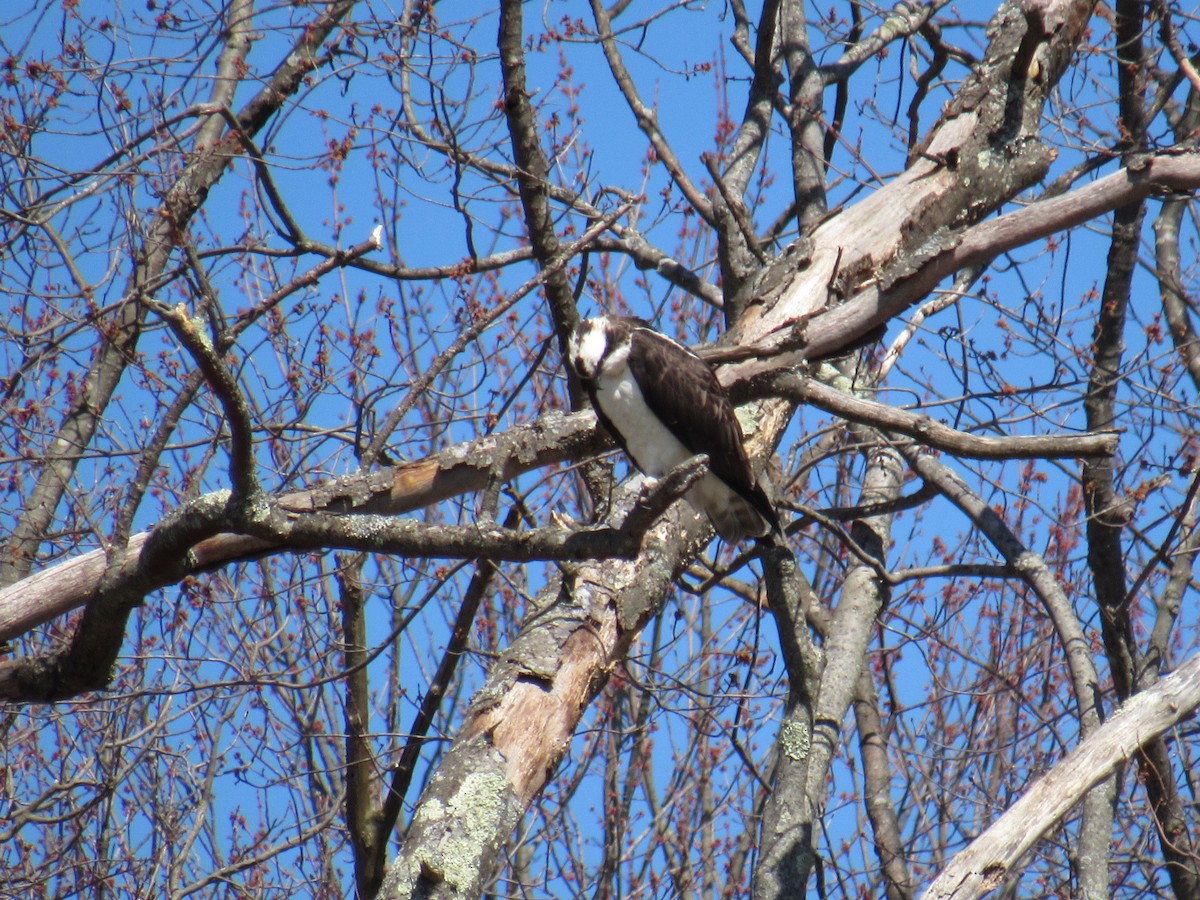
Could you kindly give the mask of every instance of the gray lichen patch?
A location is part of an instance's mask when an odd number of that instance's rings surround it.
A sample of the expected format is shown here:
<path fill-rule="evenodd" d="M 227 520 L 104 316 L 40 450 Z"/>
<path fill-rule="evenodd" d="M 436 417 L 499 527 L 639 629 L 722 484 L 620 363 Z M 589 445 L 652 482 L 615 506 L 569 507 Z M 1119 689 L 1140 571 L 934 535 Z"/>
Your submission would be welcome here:
<path fill-rule="evenodd" d="M 410 860 L 407 866 L 409 887 L 419 878 L 446 883 L 457 891 L 468 893 L 482 880 L 480 867 L 481 851 L 500 833 L 504 833 L 510 802 L 511 787 L 503 774 L 495 771 L 469 771 L 448 797 L 431 796 L 421 804 L 410 829 L 437 837 L 428 845 L 436 848 L 435 852 L 423 854 L 421 858 Z"/>
<path fill-rule="evenodd" d="M 791 760 L 798 761 L 806 759 L 811 749 L 811 735 L 809 729 L 805 723 L 791 720 L 782 727 L 780 737 L 780 746 L 784 754 Z"/>

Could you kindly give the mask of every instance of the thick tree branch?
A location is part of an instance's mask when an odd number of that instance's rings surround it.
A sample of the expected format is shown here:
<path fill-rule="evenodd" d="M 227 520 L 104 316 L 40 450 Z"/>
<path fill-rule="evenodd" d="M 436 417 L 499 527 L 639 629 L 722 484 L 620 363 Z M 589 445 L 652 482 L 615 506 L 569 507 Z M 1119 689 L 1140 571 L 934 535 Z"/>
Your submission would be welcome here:
<path fill-rule="evenodd" d="M 787 675 L 788 694 L 776 741 L 770 793 L 764 804 L 760 834 L 760 861 L 755 870 L 752 893 L 755 900 L 804 896 L 816 856 L 814 830 L 818 816 L 807 790 L 814 723 L 814 707 L 819 690 L 824 657 L 812 640 L 805 612 L 813 593 L 793 554 L 787 548 L 772 546 L 763 551 L 764 580 L 769 604 L 777 627 Z"/>
<path fill-rule="evenodd" d="M 343 667 L 346 672 L 345 723 L 345 823 L 353 852 L 356 886 L 361 897 L 372 897 L 377 890 L 385 858 L 386 838 L 381 845 L 375 827 L 377 812 L 372 801 L 372 788 L 375 778 L 375 766 L 369 734 L 371 718 L 370 690 L 367 667 L 369 661 L 365 614 L 366 596 L 361 579 L 364 554 L 350 554 L 337 557 L 335 574 L 341 611 L 344 650 Z"/>
<path fill-rule="evenodd" d="M 1200 388 L 1200 338 L 1192 321 L 1193 299 L 1188 296 L 1181 268 L 1180 243 L 1180 225 L 1190 200 L 1179 198 L 1169 198 L 1163 202 L 1160 212 L 1154 223 L 1155 243 L 1155 271 L 1158 281 L 1162 306 L 1169 326 L 1170 336 L 1191 378 L 1193 385 Z M 1186 105 L 1172 127 L 1180 143 L 1188 141 L 1200 125 L 1200 85 L 1189 91 Z"/>
<path fill-rule="evenodd" d="M 1111 717 L 1028 789 L 981 835 L 947 864 L 924 895 L 925 900 L 975 900 L 1002 884 L 1016 870 L 1023 855 L 1050 829 L 1059 823 L 1083 796 L 1132 758 L 1139 749 L 1178 722 L 1188 718 L 1200 703 L 1200 656 L 1195 656 L 1166 678 L 1130 699 Z"/>
<path fill-rule="evenodd" d="M 729 149 L 723 172 L 719 170 L 715 157 L 711 153 L 703 156 L 717 192 L 712 204 L 718 243 L 718 252 L 723 290 L 727 300 L 724 312 L 727 326 L 736 321 L 741 313 L 741 287 L 766 259 L 755 234 L 752 216 L 744 197 L 767 141 L 780 74 L 776 46 L 781 3 L 777 0 L 765 0 L 758 25 L 752 77 L 742 121 Z"/>
<path fill-rule="evenodd" d="M 597 430 L 591 412 L 565 416 L 554 412 L 530 424 L 445 449 L 442 453 L 386 470 L 334 479 L 307 491 L 288 492 L 275 500 L 276 505 L 287 512 L 363 513 L 398 515 L 469 492 L 484 490 L 494 478 L 506 481 L 539 468 L 596 453 L 608 446 L 606 435 Z M 106 551 L 96 550 L 51 567 L 0 592 L 0 640 L 7 640 L 88 602 L 99 588 L 107 563 Z M 218 534 L 192 545 L 180 578 L 279 549 L 261 538 L 246 535 Z M 114 578 L 132 577 L 150 534 L 146 531 L 132 536 Z M 150 580 L 146 585 L 146 593 L 173 582 Z"/>
<path fill-rule="evenodd" d="M 985 266 L 1000 254 L 1083 223 L 1152 195 L 1189 192 L 1200 188 L 1200 153 L 1190 151 L 1150 156 L 1086 186 L 970 227 L 920 260 L 907 262 L 885 277 L 870 277 L 841 304 L 821 309 L 810 297 L 827 298 L 826 286 L 838 282 L 844 264 L 836 259 L 838 242 L 860 254 L 866 250 L 860 234 L 868 228 L 854 207 L 819 228 L 811 241 L 792 246 L 793 282 L 772 306 L 778 313 L 755 323 L 747 332 L 720 376 L 724 384 L 747 380 L 765 371 L 827 356 L 871 334 L 935 289 L 939 282 L 963 269 Z M 932 178 L 936 166 L 921 160 L 904 176 L 876 193 L 879 202 L 906 204 L 903 195 L 911 191 L 914 170 Z M 873 199 L 862 213 L 882 216 Z M 754 356 L 762 362 L 736 362 Z M 785 309 L 797 310 L 789 316 L 777 311 Z"/>
<path fill-rule="evenodd" d="M 846 574 L 824 645 L 826 661 L 814 715 L 813 760 L 810 766 L 807 790 L 815 808 L 824 809 L 828 769 L 836 753 L 843 723 L 857 690 L 857 685 L 877 616 L 890 597 L 890 587 L 879 577 L 875 566 L 863 562 L 851 566 Z M 893 449 L 881 446 L 870 449 L 860 497 L 860 505 L 887 504 L 899 495 L 903 465 Z M 891 531 L 892 515 L 885 513 L 853 522 L 851 533 L 854 541 L 882 565 L 886 558 Z"/>
<path fill-rule="evenodd" d="M 200 540 L 221 531 L 234 531 L 258 539 L 269 552 L 323 549 L 346 549 L 427 558 L 487 559 L 526 562 L 537 560 L 574 561 L 637 557 L 647 530 L 706 471 L 707 459 L 701 455 L 676 468 L 661 480 L 644 482 L 620 524 L 571 531 L 557 526 L 518 531 L 485 521 L 465 526 L 435 526 L 390 515 L 298 510 L 295 501 L 256 499 L 250 503 L 236 503 L 228 490 L 202 497 L 150 532 L 140 552 L 128 554 L 122 564 L 110 566 L 103 575 L 96 594 L 88 599 L 85 614 L 66 653 L 0 662 L 0 697 L 30 700 L 53 699 L 104 686 L 124 636 L 126 618 L 151 590 L 178 580 L 197 568 L 194 547 Z"/>
<path fill-rule="evenodd" d="M 528 562 L 538 560 L 571 561 L 636 557 L 646 530 L 705 472 L 707 459 L 701 455 L 674 470 L 659 481 L 643 482 L 636 501 L 618 525 L 599 525 L 571 531 L 558 525 L 517 531 L 485 520 L 468 525 L 429 525 L 419 520 L 357 512 L 345 514 L 318 511 L 297 513 L 288 503 L 256 503 L 249 510 L 233 509 L 232 527 L 259 538 L 274 548 L 288 550 L 337 549 L 369 551 L 407 557 L 463 559 L 486 558 L 495 561 Z"/>
<path fill-rule="evenodd" d="M 1131 695 L 1137 651 L 1130 618 L 1123 608 L 1126 588 L 1121 531 L 1124 523 L 1115 488 L 1115 465 L 1112 457 L 1083 461 L 1082 478 L 1087 521 L 1088 561 L 1101 620 L 1101 632 L 1118 699 L 1123 701 Z M 1084 405 L 1088 430 L 1095 432 L 1111 429 L 1117 421 L 1115 398 L 1124 347 L 1124 331 L 1134 267 L 1136 263 L 1144 204 L 1138 203 L 1115 210 L 1113 232 L 1093 341 L 1093 364 Z M 1093 852 L 1080 851 L 1088 865 L 1080 870 L 1081 895 L 1099 898 L 1107 895 L 1108 854 L 1112 829 L 1111 809 L 1097 821 L 1085 821 L 1081 825 L 1080 841 L 1091 841 Z"/>
<path fill-rule="evenodd" d="M 672 527 L 666 523 L 650 532 L 647 548 L 637 559 L 568 569 L 560 583 L 547 586 L 516 639 L 493 665 L 467 713 L 465 723 L 426 788 L 411 821 L 399 855 L 389 869 L 379 900 L 397 900 L 417 896 L 440 898 L 479 896 L 494 872 L 503 847 L 530 802 L 554 772 L 570 742 L 580 716 L 606 681 L 608 673 L 652 615 L 656 614 L 679 567 L 696 549 L 698 536 L 707 537 L 707 528 L 690 512 Z"/>
<path fill-rule="evenodd" d="M 826 156 L 824 146 L 823 90 L 826 84 L 812 55 L 803 4 L 786 3 L 781 10 L 781 28 L 780 51 L 789 72 L 789 92 L 786 118 L 791 137 L 792 185 L 798 225 L 803 229 L 815 226 L 828 209 L 825 188 Z"/>

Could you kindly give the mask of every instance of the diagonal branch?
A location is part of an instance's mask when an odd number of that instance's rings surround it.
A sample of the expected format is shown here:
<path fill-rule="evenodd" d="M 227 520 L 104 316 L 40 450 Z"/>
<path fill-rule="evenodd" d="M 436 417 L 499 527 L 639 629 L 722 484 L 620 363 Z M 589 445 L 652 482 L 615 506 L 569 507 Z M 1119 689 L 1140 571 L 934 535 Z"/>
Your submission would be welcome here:
<path fill-rule="evenodd" d="M 30 573 L 37 549 L 59 506 L 83 451 L 90 443 L 120 379 L 136 350 L 148 308 L 137 299 L 166 268 L 170 255 L 213 186 L 220 180 L 240 142 L 227 136 L 220 140 L 197 140 L 189 162 L 167 194 L 135 257 L 125 301 L 100 331 L 104 336 L 78 397 L 66 415 L 51 446 L 57 449 L 47 457 L 21 518 L 0 555 L 0 585 L 11 585 Z M 245 133 L 256 134 L 301 84 L 304 77 L 320 65 L 319 48 L 354 6 L 355 0 L 340 0 L 331 4 L 307 27 L 261 90 L 239 111 L 238 120 Z M 234 91 L 233 74 L 243 72 L 242 62 L 249 47 L 249 3 L 241 0 L 230 5 L 226 25 L 226 48 L 220 60 L 213 98 L 219 108 L 225 106 Z M 210 134 L 209 122 L 199 131 L 202 138 Z M 210 121 L 221 122 L 220 116 L 214 112 Z"/>
<path fill-rule="evenodd" d="M 1015 870 L 1023 855 L 1053 826 L 1062 820 L 1081 797 L 1120 768 L 1146 744 L 1189 715 L 1200 705 L 1200 654 L 1161 681 L 1130 699 L 1108 720 L 1037 781 L 984 832 L 947 864 L 924 895 L 925 900 L 965 900 L 979 897 L 1002 883 Z"/>
<path fill-rule="evenodd" d="M 565 355 L 567 337 L 578 320 L 572 288 L 565 269 L 557 263 L 563 252 L 554 225 L 548 191 L 550 165 L 542 149 L 539 128 L 526 85 L 523 34 L 524 4 L 518 0 L 501 0 L 498 46 L 504 83 L 504 107 L 517 170 L 517 182 L 531 245 L 540 268 L 547 273 L 543 287 L 551 311 L 560 350 Z M 582 394 L 577 383 L 571 378 L 572 408 L 580 407 Z"/>
<path fill-rule="evenodd" d="M 617 85 L 634 115 L 640 129 L 650 141 L 658 158 L 684 196 L 700 216 L 711 225 L 716 225 L 714 211 L 708 198 L 690 179 L 659 126 L 655 112 L 641 98 L 631 75 L 622 60 L 612 28 L 610 18 L 602 0 L 589 0 L 604 54 Z"/>
<path fill-rule="evenodd" d="M 910 445 L 901 447 L 901 451 L 915 471 L 962 511 L 1002 554 L 1008 564 L 1022 579 L 1042 604 L 1051 621 L 1063 647 L 1075 697 L 1080 732 L 1085 738 L 1096 733 L 1102 721 L 1100 703 L 1100 678 L 1090 652 L 1091 646 L 1070 600 L 1042 557 L 1026 548 L 995 510 L 973 491 L 954 473 L 931 455 Z M 1103 831 L 1102 825 L 1109 822 L 1116 789 L 1114 781 L 1096 778 L 1087 782 L 1082 828 L 1086 832 Z M 1095 851 L 1095 835 L 1084 833 L 1079 840 Z M 1002 882 L 1008 872 L 1001 867 L 994 874 Z M 1024 802 L 1031 792 L 1027 792 L 1014 808 Z"/>

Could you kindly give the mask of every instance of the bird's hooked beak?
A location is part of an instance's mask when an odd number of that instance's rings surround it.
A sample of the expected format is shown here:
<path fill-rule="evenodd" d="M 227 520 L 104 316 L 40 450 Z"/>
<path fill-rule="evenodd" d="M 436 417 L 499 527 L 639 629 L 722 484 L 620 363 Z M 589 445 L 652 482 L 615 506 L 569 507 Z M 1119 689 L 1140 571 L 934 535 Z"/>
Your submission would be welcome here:
<path fill-rule="evenodd" d="M 584 361 L 580 354 L 578 329 L 571 333 L 568 343 L 566 357 L 566 362 L 579 377 L 584 378 L 590 377 L 586 374 Z"/>

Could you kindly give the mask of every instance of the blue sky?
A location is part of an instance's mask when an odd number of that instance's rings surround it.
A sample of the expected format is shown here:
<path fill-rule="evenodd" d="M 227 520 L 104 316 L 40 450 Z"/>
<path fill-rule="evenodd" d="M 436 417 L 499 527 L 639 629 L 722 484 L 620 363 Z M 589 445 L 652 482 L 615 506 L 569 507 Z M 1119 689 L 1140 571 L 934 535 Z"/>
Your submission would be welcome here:
<path fill-rule="evenodd" d="M 302 99 L 306 106 L 326 109 L 323 120 L 294 112 L 266 130 L 258 142 L 278 161 L 272 173 L 295 216 L 313 238 L 345 247 L 365 239 L 377 224 L 384 224 L 387 244 L 381 258 L 392 252 L 407 266 L 450 264 L 467 255 L 467 225 L 446 199 L 445 187 L 455 177 L 436 154 L 418 155 L 420 147 L 371 129 L 387 119 L 386 112 L 372 113 L 376 104 L 386 109 L 397 104 L 379 55 L 364 59 L 349 54 L 338 61 L 353 78 L 327 79 Z M 948 385 L 964 371 L 963 395 L 983 384 L 1052 385 L 1034 396 L 1049 412 L 1029 418 L 1005 396 L 937 408 L 936 415 L 965 427 L 995 416 L 1003 429 L 1039 432 L 1050 427 L 1081 428 L 1078 405 L 1055 407 L 1056 401 L 1076 398 L 1087 369 L 1079 359 L 1074 371 L 1056 370 L 1042 358 L 1015 352 L 1005 355 L 1005 328 L 1044 334 L 1069 345 L 1084 346 L 1089 340 L 1094 306 L 1086 296 L 1102 275 L 1101 259 L 1106 247 L 1103 222 L 1061 240 L 1054 253 L 1040 257 L 1040 243 L 1003 259 L 976 289 L 978 294 L 930 320 L 890 384 L 886 397 L 897 402 L 922 401 L 937 390 L 953 397 L 960 389 Z M 317 324 L 355 335 L 371 329 L 382 336 L 397 328 L 397 310 L 420 306 L 424 316 L 417 326 L 430 335 L 416 355 L 401 360 L 385 356 L 365 364 L 367 374 L 361 385 L 338 379 L 310 406 L 298 410 L 276 402 L 287 360 L 265 336 L 244 359 L 243 386 L 274 416 L 298 428 L 347 428 L 355 421 L 350 401 L 376 389 L 380 416 L 403 397 L 406 382 L 427 367 L 429 360 L 459 332 L 462 313 L 476 282 L 427 287 L 384 279 L 348 268 L 288 301 L 291 305 L 306 304 L 313 330 L 296 336 L 294 352 L 308 367 L 324 348 L 338 372 L 351 371 L 352 346 L 321 336 Z M 290 632 L 314 627 L 306 612 L 277 602 L 279 597 L 308 597 L 315 603 L 332 589 L 330 559 L 305 568 L 306 583 L 290 584 L 273 596 L 261 587 L 266 571 L 252 567 L 227 573 L 217 582 L 231 592 L 232 603 L 194 600 L 195 585 L 166 589 L 139 613 L 134 628 L 138 635 L 153 632 L 169 649 L 158 664 L 139 674 L 148 682 L 167 689 L 178 681 L 190 691 L 196 681 L 222 685 L 201 690 L 235 690 L 246 675 L 266 673 L 286 681 L 316 680 L 337 670 L 337 657 L 301 661 L 299 671 L 289 669 L 298 662 L 288 655 Z M 713 100 L 715 86 L 727 94 L 729 116 L 740 117 L 747 82 L 727 38 L 732 25 L 720 6 L 688 12 L 685 22 L 722 32 L 721 40 L 696 41 L 694 32 L 671 17 L 650 25 L 645 35 L 647 54 L 625 53 L 645 100 L 656 102 L 660 124 L 694 180 L 706 180 L 699 154 L 711 148 L 718 120 Z M 645 143 L 633 130 L 631 113 L 614 87 L 598 47 L 572 54 L 570 87 L 580 93 L 581 119 L 571 120 L 558 78 L 558 46 L 529 54 L 529 83 L 536 99 L 562 112 L 557 130 L 547 133 L 547 145 L 563 145 L 559 171 L 586 173 L 601 185 L 634 186 L 649 198 L 657 198 L 667 182 L 656 167 L 644 181 L 641 174 Z M 891 604 L 896 613 L 880 632 L 883 645 L 895 651 L 897 695 L 917 709 L 933 671 L 926 642 L 931 623 L 954 629 L 964 657 L 987 650 L 972 645 L 971 619 L 1004 613 L 1021 598 L 982 594 L 963 607 L 959 619 L 952 622 L 939 607 L 942 586 L 932 581 L 918 590 L 899 589 Z M 248 761 L 285 753 L 290 734 L 272 732 L 273 710 L 250 693 L 243 697 L 219 744 L 225 757 L 212 816 L 222 837 L 229 836 L 229 815 L 235 808 L 265 821 L 285 818 L 269 785 L 280 773 L 269 770 L 249 776 Z M 882 124 L 902 115 L 910 95 L 897 92 L 909 60 L 901 53 L 865 65 L 859 81 L 875 85 L 874 93 L 859 90 L 843 130 L 845 145 L 861 148 L 872 169 L 885 179 L 903 165 L 903 146 Z M 381 733 L 393 725 L 405 729 L 446 637 L 446 616 L 468 576 L 464 570 L 405 635 L 395 656 L 384 654 L 371 667 L 376 683 L 385 681 L 390 667 L 397 667 L 405 692 L 398 723 L 379 723 Z M 493 107 L 499 95 L 498 64 L 493 56 L 480 63 L 475 80 L 469 80 L 467 67 L 447 62 L 435 83 L 422 87 L 429 101 L 472 99 L 464 115 L 463 138 L 477 147 L 506 146 L 506 135 Z M 234 166 L 213 192 L 195 229 L 203 241 L 209 232 L 226 241 L 244 233 L 282 250 L 283 242 L 273 234 L 266 215 L 242 199 L 251 171 L 245 163 Z M 103 158 L 110 150 L 108 136 L 94 132 L 83 103 L 61 110 L 59 127 L 39 140 L 35 149 L 51 163 L 73 171 Z M 484 335 L 453 388 L 469 387 L 475 406 L 496 408 L 492 395 L 501 396 L 519 368 L 494 368 L 487 360 L 511 347 L 512 330 L 498 328 Z M 716 657 L 740 683 L 745 669 L 731 654 L 755 639 L 753 615 L 746 604 L 719 591 L 706 599 L 722 653 Z M 1046 481 L 1031 487 L 1025 534 L 1034 550 L 1044 550 L 1058 527 L 1078 525 L 1054 521 L 1052 512 L 1075 473 L 1074 466 L 1041 465 Z M 155 385 L 130 377 L 122 387 L 123 399 L 98 446 L 136 448 L 145 428 L 141 417 L 154 418 L 159 400 Z M 212 261 L 211 274 L 229 312 L 311 264 L 308 258 L 296 264 L 278 260 L 273 271 L 259 270 L 257 280 L 245 276 L 233 262 Z M 944 501 L 934 501 L 917 517 L 902 517 L 896 524 L 895 568 L 920 562 L 933 555 L 922 522 L 938 521 L 954 534 L 964 525 Z M 396 563 L 394 569 L 378 573 L 380 583 L 370 601 L 372 640 L 380 640 L 392 630 L 393 603 L 386 593 L 388 583 L 400 594 L 411 587 L 414 596 L 404 598 L 406 607 L 423 599 L 417 567 Z M 263 467 L 303 473 L 297 483 L 352 471 L 357 463 L 343 445 L 332 441 L 282 463 L 264 454 Z M 680 295 L 657 282 L 642 288 L 639 273 L 625 260 L 614 262 L 614 280 L 634 312 L 651 317 Z M 424 452 L 477 434 L 488 426 L 477 418 L 465 416 L 431 424 L 422 420 L 405 423 L 405 432 L 419 435 L 414 447 L 403 447 L 403 452 Z M 262 670 L 247 668 L 256 657 L 248 653 L 233 662 L 221 656 L 228 649 L 203 637 L 216 618 L 217 623 L 244 623 L 256 636 L 277 633 L 276 642 L 260 647 Z M 788 202 L 786 141 L 777 133 L 767 150 L 775 179 L 754 211 L 757 225 L 766 226 Z M 188 66 L 158 73 L 151 67 L 134 78 L 95 79 L 98 94 L 118 88 L 141 100 L 160 90 L 169 95 L 180 86 L 176 76 L 194 74 Z M 987 463 L 970 466 L 989 499 L 1001 507 L 1015 505 L 1016 464 Z M 99 280 L 114 264 L 122 273 L 108 280 L 100 302 L 113 302 L 124 288 L 124 260 L 98 237 L 96 250 L 79 257 L 85 276 Z M 160 53 L 174 57 L 193 40 L 212 41 L 212 35 L 187 36 L 174 43 L 149 31 L 133 43 L 110 49 L 115 59 Z M 680 219 L 649 200 L 639 225 L 669 253 L 676 249 Z M 525 363 L 534 355 L 548 332 L 539 304 L 530 298 L 517 309 Z M 691 701 L 685 694 L 665 694 L 670 711 L 663 719 L 663 744 L 684 743 L 689 736 Z M 171 459 L 193 463 L 216 419 L 210 414 L 187 423 Z M 777 666 L 754 687 L 772 693 L 756 710 L 758 746 L 766 748 L 776 725 L 769 717 L 783 672 Z M 467 174 L 461 188 L 484 217 L 498 204 L 516 205 L 497 188 Z M 671 648 L 660 665 L 664 672 L 696 665 L 696 636 L 686 631 L 672 632 Z M 599 841 L 598 830 L 586 827 L 598 806 L 599 776 L 589 775 L 571 810 L 582 824 L 581 832 Z M 493 244 L 484 220 L 472 232 L 482 254 L 520 246 L 522 228 L 513 217 Z M 831 191 L 831 202 L 836 204 L 859 190 L 856 177 L 871 191 L 871 178 L 839 147 L 833 166 L 854 173 Z M 1127 455 L 1146 463 L 1148 472 L 1133 471 L 1129 478 L 1148 477 L 1172 466 L 1172 447 L 1127 447 Z M 829 418 L 807 409 L 798 415 L 790 434 L 788 452 L 800 452 Z M 251 60 L 265 68 L 280 55 L 283 37 L 263 28 Z M 857 831 L 859 812 L 847 804 L 830 818 L 830 844 Z M 158 203 L 151 189 L 142 183 L 129 191 L 124 213 L 146 217 Z M 81 468 L 80 485 L 89 492 L 120 487 L 99 463 Z M 36 58 L 39 46 L 57 48 L 56 12 L 47 14 L 25 55 Z M 1087 107 L 1092 85 L 1069 79 L 1058 103 L 1073 110 Z M 495 16 L 486 14 L 462 33 L 479 47 L 494 44 Z M 514 586 L 532 595 L 544 581 L 545 570 L 535 565 L 510 575 Z M 349 140 L 349 156 L 336 172 L 314 165 L 334 142 Z M 961 333 L 970 341 L 967 364 L 952 371 L 941 357 Z M 312 693 L 333 726 L 339 722 L 339 693 L 336 685 Z M 675 609 L 690 610 L 684 622 L 698 617 L 698 599 L 680 593 L 669 602 L 665 623 L 673 630 Z M 113 214 L 111 207 L 82 205 L 71 209 L 61 223 L 64 231 L 88 217 Z M 407 160 L 374 171 L 367 153 L 381 147 L 410 154 Z M 160 330 L 143 338 L 144 352 L 180 356 L 173 343 Z M 525 408 L 506 411 L 497 428 L 525 420 L 548 400 L 538 395 Z M 534 272 L 528 264 L 496 276 L 503 290 L 512 291 Z M 201 489 L 223 487 L 224 461 L 210 463 Z M 179 713 L 179 741 L 189 740 L 190 718 L 204 718 L 203 708 L 193 707 Z M 448 504 L 436 514 L 462 519 L 476 513 L 472 499 L 462 505 Z M 468 661 L 466 689 L 479 682 L 487 658 L 481 655 Z M 673 764 L 669 751 L 654 758 L 660 785 L 668 782 Z M 558 363 L 552 350 L 544 361 L 540 378 L 553 389 Z M 91 337 L 85 330 L 72 338 L 81 365 L 85 363 Z M 149 527 L 163 510 L 151 502 L 139 514 L 138 527 Z M 1130 331 L 1130 359 L 1148 351 L 1136 327 Z M 195 766 L 204 750 L 179 745 L 180 761 Z M 1146 272 L 1140 272 L 1137 284 L 1138 293 L 1153 299 L 1155 289 Z M 115 714 L 129 710 L 127 699 L 120 697 L 98 703 Z M 585 294 L 581 304 L 586 313 L 602 309 L 606 299 Z M 32 18 L 24 16 L 5 26 L 5 35 L 20 35 Z M 765 649 L 774 646 L 773 627 L 766 621 L 757 638 Z M 576 7 L 555 3 L 544 7 L 546 17 L 576 12 Z M 850 769 L 841 767 L 835 775 L 835 792 L 853 781 Z M 299 704 L 304 692 L 284 688 L 277 702 Z M 415 161 L 428 167 L 430 180 L 413 179 L 410 167 Z M 453 14 L 468 17 L 487 5 L 454 5 Z M 925 108 L 921 126 L 931 126 L 938 104 L 936 99 Z M 585 727 L 571 750 L 578 757 L 591 737 Z M 109 10 L 110 4 L 83 3 L 84 16 Z M 1056 163 L 1055 174 L 1078 160 L 1065 151 Z M 529 491 L 545 476 L 539 473 L 523 479 L 520 488 Z M 376 201 L 380 193 L 402 206 L 381 210 Z M 683 77 L 680 73 L 710 62 L 714 68 Z M 992 4 L 974 4 L 981 19 L 991 12 Z M 1042 310 L 1051 322 L 1033 323 L 1033 310 Z M 495 619 L 517 616 L 519 610 L 496 610 Z M 687 336 L 711 341 L 717 334 L 712 330 Z M 93 35 L 92 57 L 99 57 L 102 41 Z M 165 493 L 162 506 L 169 509 L 176 501 L 175 494 Z M 234 106 L 247 100 L 250 90 L 244 86 Z M 1157 495 L 1151 502 L 1169 505 L 1169 495 Z M 128 16 L 143 15 L 140 6 L 126 8 Z M 530 5 L 529 15 L 536 18 L 544 9 Z M 739 820 L 734 816 L 721 827 L 736 828 Z M 1163 386 L 1146 385 L 1147 398 Z M 994 552 L 981 547 L 979 556 L 993 558 Z M 830 48 L 821 50 L 823 60 L 837 52 Z M 7 36 L 10 51 L 21 39 Z M 336 747 L 336 735 L 330 735 L 325 746 Z M 272 569 L 278 577 L 288 572 L 283 566 Z M 208 60 L 195 71 L 206 76 Z M 952 64 L 947 77 L 962 75 Z M 820 477 L 833 478 L 833 470 L 823 470 Z M 598 844 L 587 847 L 588 853 L 599 853 Z M 939 93 L 948 97 L 953 82 Z M 175 303 L 181 295 L 161 298 Z M 348 855 L 341 853 L 346 873 Z M 170 158 L 153 164 L 171 165 Z"/>

